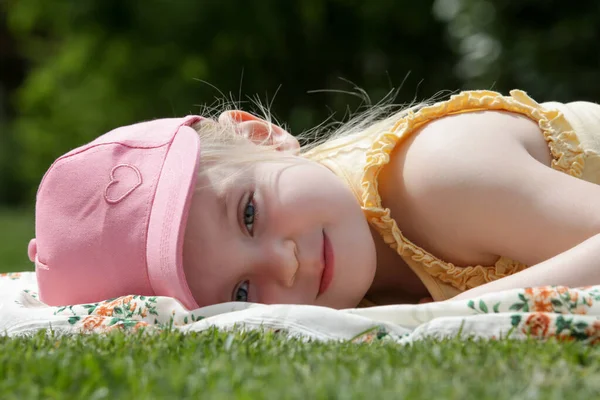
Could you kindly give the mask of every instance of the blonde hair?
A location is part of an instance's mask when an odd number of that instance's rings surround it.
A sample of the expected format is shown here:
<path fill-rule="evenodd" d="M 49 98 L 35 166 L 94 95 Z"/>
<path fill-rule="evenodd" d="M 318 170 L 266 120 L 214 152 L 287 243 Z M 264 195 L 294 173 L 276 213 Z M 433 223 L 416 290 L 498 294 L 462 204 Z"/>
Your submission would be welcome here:
<path fill-rule="evenodd" d="M 270 144 L 270 136 L 264 139 L 262 143 L 256 143 L 236 132 L 236 121 L 224 119 L 219 122 L 217 112 L 212 112 L 192 127 L 200 134 L 201 142 L 201 167 L 198 174 L 212 175 L 218 180 L 231 178 L 256 162 L 289 162 L 298 161 L 298 157 L 309 160 L 316 161 L 336 148 L 350 144 L 376 132 L 383 132 L 391 130 L 398 120 L 405 115 L 423 107 L 426 102 L 399 109 L 397 105 L 389 104 L 379 104 L 368 109 L 346 123 L 332 123 L 320 126 L 296 136 L 300 143 L 304 143 L 298 151 L 288 150 L 278 151 L 276 145 Z M 264 119 L 271 124 L 272 118 L 269 112 L 263 108 Z M 197 186 L 196 190 L 201 188 Z"/>
<path fill-rule="evenodd" d="M 215 180 L 222 181 L 234 178 L 255 162 L 293 161 L 295 154 L 289 151 L 277 151 L 275 145 L 269 145 L 269 138 L 265 138 L 264 143 L 256 143 L 236 132 L 235 121 L 225 121 L 217 122 L 216 118 L 207 117 L 192 126 L 200 136 L 201 146 L 200 168 L 198 174 L 211 176 L 211 181 Z M 201 178 L 197 180 L 196 190 L 202 189 Z"/>

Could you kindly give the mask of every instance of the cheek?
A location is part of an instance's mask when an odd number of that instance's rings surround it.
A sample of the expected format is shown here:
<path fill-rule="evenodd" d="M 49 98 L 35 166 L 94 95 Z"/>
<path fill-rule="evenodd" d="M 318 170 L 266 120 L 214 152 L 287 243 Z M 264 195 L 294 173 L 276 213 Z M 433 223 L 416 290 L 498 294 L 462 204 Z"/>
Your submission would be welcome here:
<path fill-rule="evenodd" d="M 251 284 L 250 293 L 250 298 L 252 302 L 264 304 L 285 304 L 294 303 L 290 296 L 290 293 L 281 287 L 262 280 L 255 280 L 254 284 Z"/>
<path fill-rule="evenodd" d="M 242 278 L 241 273 L 243 254 L 238 245 L 232 240 L 225 237 L 220 230 L 214 229 L 210 231 L 206 230 L 187 230 L 183 252 L 184 271 L 188 285 L 199 302 L 206 305 L 216 303 L 216 300 L 229 299 L 238 279 Z"/>

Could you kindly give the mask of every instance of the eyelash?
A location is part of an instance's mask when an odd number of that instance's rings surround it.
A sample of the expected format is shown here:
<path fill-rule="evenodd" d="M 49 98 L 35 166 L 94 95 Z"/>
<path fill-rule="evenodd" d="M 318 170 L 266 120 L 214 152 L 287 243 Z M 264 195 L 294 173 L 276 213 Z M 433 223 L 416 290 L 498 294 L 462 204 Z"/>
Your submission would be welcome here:
<path fill-rule="evenodd" d="M 256 204 L 254 200 L 254 192 L 251 192 L 243 208 L 241 217 L 242 223 L 245 227 L 250 236 L 254 236 L 254 226 L 256 223 L 258 214 Z M 252 214 L 247 217 L 252 219 L 252 222 L 246 222 L 247 214 L 247 210 L 251 207 L 252 209 Z M 248 228 L 248 225 L 251 225 L 251 228 Z"/>
<path fill-rule="evenodd" d="M 239 283 L 235 288 L 233 293 L 232 300 L 238 302 L 248 302 L 249 294 L 249 287 L 250 283 L 246 280 Z M 240 299 L 238 298 L 238 294 L 242 289 L 245 293 L 245 297 L 244 299 Z M 244 284 L 247 287 L 243 289 Z"/>

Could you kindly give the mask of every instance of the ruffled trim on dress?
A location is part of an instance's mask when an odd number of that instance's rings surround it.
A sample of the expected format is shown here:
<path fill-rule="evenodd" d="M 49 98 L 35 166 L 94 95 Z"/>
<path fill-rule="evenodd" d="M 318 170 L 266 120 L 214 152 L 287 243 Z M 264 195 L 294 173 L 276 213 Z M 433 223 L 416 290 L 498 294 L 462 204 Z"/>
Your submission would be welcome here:
<path fill-rule="evenodd" d="M 560 111 L 546 109 L 529 97 L 524 91 L 512 90 L 510 98 L 491 91 L 471 91 L 452 96 L 450 100 L 425 107 L 416 112 L 409 112 L 395 124 L 392 129 L 379 135 L 366 155 L 367 161 L 361 181 L 363 211 L 370 224 L 376 228 L 386 242 L 405 260 L 411 260 L 422 266 L 429 275 L 462 291 L 508 276 L 528 267 L 524 264 L 501 256 L 493 266 L 472 266 L 460 267 L 437 258 L 405 238 L 390 214 L 390 210 L 383 208 L 378 189 L 378 175 L 390 159 L 390 154 L 397 144 L 411 135 L 421 126 L 435 119 L 452 114 L 486 110 L 500 110 L 523 114 L 537 122 L 547 142 L 553 157 L 552 167 L 575 177 L 581 177 L 584 166 L 584 155 L 577 136 L 569 123 Z"/>

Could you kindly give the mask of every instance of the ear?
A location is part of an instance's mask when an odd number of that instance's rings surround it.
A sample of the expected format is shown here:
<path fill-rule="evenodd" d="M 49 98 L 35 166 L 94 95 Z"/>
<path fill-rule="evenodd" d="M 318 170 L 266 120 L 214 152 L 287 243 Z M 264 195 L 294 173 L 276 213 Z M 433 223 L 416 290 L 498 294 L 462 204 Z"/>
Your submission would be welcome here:
<path fill-rule="evenodd" d="M 234 121 L 238 132 L 255 143 L 259 144 L 276 145 L 278 151 L 296 151 L 300 149 L 299 141 L 288 132 L 277 125 L 269 123 L 265 120 L 243 111 L 237 110 L 230 110 L 222 113 L 219 117 L 219 122 L 223 122 Z"/>

